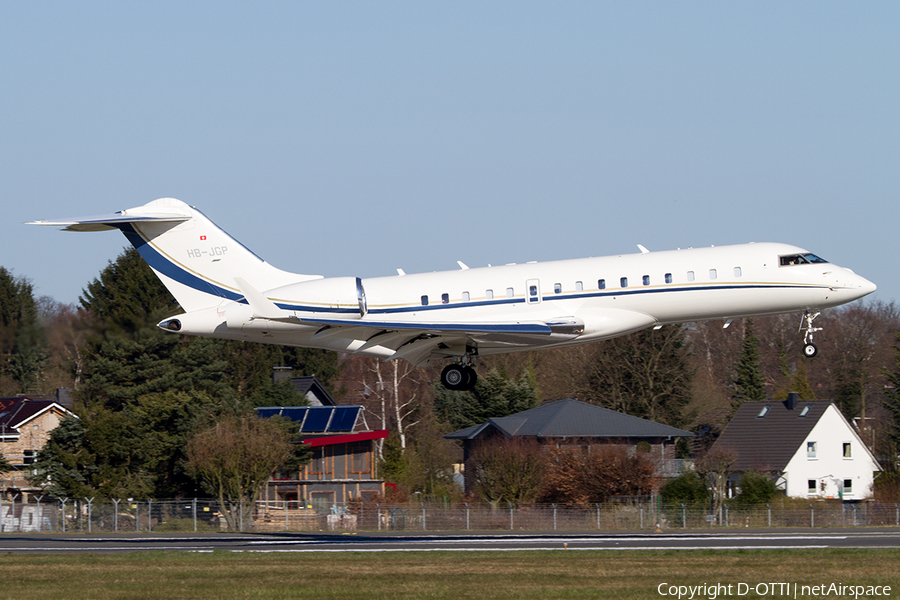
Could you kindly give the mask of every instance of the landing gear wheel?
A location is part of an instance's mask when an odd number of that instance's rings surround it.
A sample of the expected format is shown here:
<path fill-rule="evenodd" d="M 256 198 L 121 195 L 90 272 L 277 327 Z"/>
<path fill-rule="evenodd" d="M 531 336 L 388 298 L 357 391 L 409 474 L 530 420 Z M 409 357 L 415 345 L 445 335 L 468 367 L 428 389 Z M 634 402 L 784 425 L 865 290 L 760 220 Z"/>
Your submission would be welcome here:
<path fill-rule="evenodd" d="M 469 377 L 465 366 L 457 364 L 449 364 L 441 371 L 441 383 L 448 389 L 454 391 L 459 391 L 463 390 L 468 382 Z"/>
<path fill-rule="evenodd" d="M 470 366 L 466 365 L 464 368 L 466 372 L 468 378 L 465 390 L 470 390 L 474 388 L 477 382 L 478 377 L 475 369 Z"/>
<path fill-rule="evenodd" d="M 816 345 L 811 343 L 806 343 L 803 348 L 803 352 L 805 357 L 810 358 L 814 357 L 818 353 L 818 349 Z"/>
<path fill-rule="evenodd" d="M 442 371 L 441 376 L 441 382 L 444 387 L 452 391 L 463 391 L 473 389 L 477 381 L 477 373 L 473 368 L 467 365 L 455 364 L 455 363 L 446 366 Z"/>

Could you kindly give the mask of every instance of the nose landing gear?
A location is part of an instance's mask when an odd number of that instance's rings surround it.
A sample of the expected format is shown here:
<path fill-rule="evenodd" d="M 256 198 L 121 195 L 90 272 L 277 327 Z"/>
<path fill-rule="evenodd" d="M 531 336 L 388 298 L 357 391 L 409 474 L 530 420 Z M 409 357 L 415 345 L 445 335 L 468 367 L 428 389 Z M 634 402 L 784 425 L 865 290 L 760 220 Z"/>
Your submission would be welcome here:
<path fill-rule="evenodd" d="M 465 363 L 452 363 L 443 369 L 441 375 L 441 382 L 444 387 L 452 391 L 466 391 L 474 388 L 477 381 L 477 373 L 471 364 Z"/>
<path fill-rule="evenodd" d="M 804 331 L 804 341 L 803 354 L 808 358 L 814 357 L 818 352 L 818 348 L 813 342 L 813 334 L 818 331 L 822 331 L 822 328 L 813 326 L 813 322 L 820 314 L 820 312 L 811 313 L 810 311 L 805 311 L 801 321 L 800 331 Z"/>

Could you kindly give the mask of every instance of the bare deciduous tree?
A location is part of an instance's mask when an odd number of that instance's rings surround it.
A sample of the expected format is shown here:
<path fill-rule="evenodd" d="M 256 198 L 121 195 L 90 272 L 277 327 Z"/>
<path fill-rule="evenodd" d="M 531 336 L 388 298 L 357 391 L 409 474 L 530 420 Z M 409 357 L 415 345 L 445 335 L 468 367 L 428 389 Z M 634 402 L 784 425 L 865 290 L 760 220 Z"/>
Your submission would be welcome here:
<path fill-rule="evenodd" d="M 224 416 L 219 419 L 214 426 L 197 434 L 189 441 L 186 449 L 188 468 L 216 498 L 230 529 L 238 529 L 238 520 L 250 514 L 264 484 L 276 469 L 287 462 L 292 454 L 289 431 L 282 422 L 275 419 L 260 419 L 253 416 Z"/>
<path fill-rule="evenodd" d="M 471 464 L 473 469 L 472 476 L 475 491 L 487 501 L 495 504 L 500 502 L 521 503 L 534 501 L 543 489 L 547 470 L 547 454 L 537 441 L 525 439 L 499 437 L 481 444 L 473 453 Z"/>
<path fill-rule="evenodd" d="M 714 447 L 702 457 L 695 462 L 695 470 L 705 479 L 709 488 L 713 503 L 713 512 L 721 518 L 721 512 L 727 496 L 727 481 L 732 472 L 732 468 L 737 458 L 736 453 L 730 449 L 726 448 Z"/>

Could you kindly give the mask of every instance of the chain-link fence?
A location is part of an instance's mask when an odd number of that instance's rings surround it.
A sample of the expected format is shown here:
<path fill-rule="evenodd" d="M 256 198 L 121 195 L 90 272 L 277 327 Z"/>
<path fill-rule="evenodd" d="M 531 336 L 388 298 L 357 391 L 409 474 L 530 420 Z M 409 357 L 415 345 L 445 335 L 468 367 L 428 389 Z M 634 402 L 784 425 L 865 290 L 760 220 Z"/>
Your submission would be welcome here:
<path fill-rule="evenodd" d="M 707 528 L 743 528 L 900 526 L 900 505 L 870 502 L 852 503 L 812 503 L 790 502 L 748 507 L 725 505 L 716 511 L 689 505 L 663 505 L 658 502 L 613 503 L 576 506 L 546 504 L 526 505 L 439 502 L 395 503 L 349 503 L 314 507 L 305 503 L 261 501 L 251 506 L 237 503 L 228 508 L 230 522 L 217 502 L 208 499 L 96 501 L 88 498 L 66 499 L 34 497 L 23 503 L 15 496 L 0 499 L 0 532 L 83 532 L 87 533 L 244 531 L 253 532 L 307 531 L 314 532 L 349 531 L 482 531 L 486 530 L 541 531 L 673 530 Z"/>

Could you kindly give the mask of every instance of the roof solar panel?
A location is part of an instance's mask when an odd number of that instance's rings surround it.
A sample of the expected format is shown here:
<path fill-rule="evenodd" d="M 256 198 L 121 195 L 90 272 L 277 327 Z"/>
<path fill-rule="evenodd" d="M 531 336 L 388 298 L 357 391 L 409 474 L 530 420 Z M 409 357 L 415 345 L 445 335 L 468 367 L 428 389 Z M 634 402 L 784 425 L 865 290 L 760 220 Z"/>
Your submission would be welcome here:
<path fill-rule="evenodd" d="M 328 428 L 328 432 L 349 432 L 353 430 L 359 411 L 361 407 L 357 406 L 339 406 L 334 408 L 334 414 Z"/>
<path fill-rule="evenodd" d="M 257 413 L 258 417 L 263 418 L 268 418 L 279 415 L 281 411 L 281 407 L 275 407 L 273 408 L 257 408 Z"/>
<path fill-rule="evenodd" d="M 334 407 L 311 407 L 308 409 L 309 413 L 301 429 L 302 432 L 325 432 L 330 418 L 332 414 Z"/>
<path fill-rule="evenodd" d="M 305 416 L 308 410 L 308 407 L 286 407 L 282 409 L 281 414 L 283 416 L 298 424 L 302 423 Z"/>

